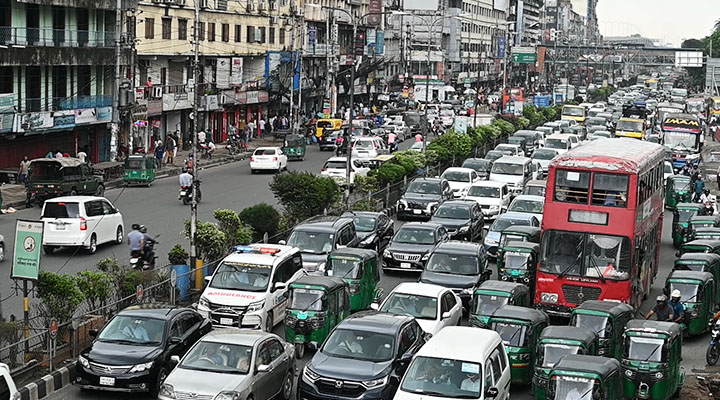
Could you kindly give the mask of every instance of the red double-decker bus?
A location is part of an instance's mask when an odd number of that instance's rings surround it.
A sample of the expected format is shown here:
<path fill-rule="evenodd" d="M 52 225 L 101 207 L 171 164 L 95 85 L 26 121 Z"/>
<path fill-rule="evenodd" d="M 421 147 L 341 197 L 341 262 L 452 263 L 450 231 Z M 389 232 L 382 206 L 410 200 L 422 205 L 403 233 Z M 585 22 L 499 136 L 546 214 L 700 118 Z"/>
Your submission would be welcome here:
<path fill-rule="evenodd" d="M 542 226 L 541 254 L 536 277 L 535 306 L 551 314 L 568 316 L 572 309 L 586 300 L 616 300 L 627 303 L 637 308 L 648 293 L 658 268 L 663 216 L 663 172 L 664 150 L 662 146 L 644 141 L 619 138 L 596 140 L 582 145 L 554 159 L 549 168 Z"/>

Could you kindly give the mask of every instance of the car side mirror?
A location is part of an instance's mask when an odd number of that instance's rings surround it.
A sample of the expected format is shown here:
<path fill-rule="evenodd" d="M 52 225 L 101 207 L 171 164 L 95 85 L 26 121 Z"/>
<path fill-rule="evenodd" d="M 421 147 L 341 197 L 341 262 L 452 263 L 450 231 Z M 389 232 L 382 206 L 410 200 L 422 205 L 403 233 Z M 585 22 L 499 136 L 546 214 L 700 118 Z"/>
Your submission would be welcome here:
<path fill-rule="evenodd" d="M 170 358 L 170 364 L 173 368 L 179 364 L 180 363 L 180 359 L 179 355 L 172 355 Z"/>
<path fill-rule="evenodd" d="M 204 280 L 206 286 L 209 285 L 209 284 L 211 280 L 212 276 L 206 276 L 205 275 Z"/>
<path fill-rule="evenodd" d="M 499 390 L 495 387 L 491 387 L 487 389 L 485 396 L 488 399 L 492 399 L 496 398 L 499 394 Z"/>
<path fill-rule="evenodd" d="M 379 304 L 377 303 L 372 303 L 371 302 L 370 307 L 372 310 L 377 310 L 375 311 L 379 310 Z"/>
<path fill-rule="evenodd" d="M 286 283 L 284 282 L 277 282 L 273 285 L 273 289 L 274 291 L 278 290 L 283 289 L 286 287 Z"/>
<path fill-rule="evenodd" d="M 447 311 L 442 314 L 441 319 L 449 319 L 451 317 L 451 313 L 448 311 Z"/>
<path fill-rule="evenodd" d="M 680 251 L 679 250 L 675 253 L 675 257 L 678 258 L 682 255 Z"/>
<path fill-rule="evenodd" d="M 98 330 L 96 329 L 90 329 L 88 332 L 89 335 L 94 338 L 97 337 L 98 334 Z"/>
<path fill-rule="evenodd" d="M 286 245 L 287 242 L 285 240 L 281 240 L 277 243 L 281 245 Z"/>
<path fill-rule="evenodd" d="M 413 354 L 409 353 L 404 353 L 398 360 L 400 364 L 407 365 L 412 360 Z"/>
<path fill-rule="evenodd" d="M 169 343 L 172 344 L 178 344 L 182 342 L 182 339 L 179 337 L 172 337 L 169 339 Z"/>
<path fill-rule="evenodd" d="M 271 370 L 269 365 L 264 364 L 257 367 L 257 372 L 260 373 L 265 373 Z"/>

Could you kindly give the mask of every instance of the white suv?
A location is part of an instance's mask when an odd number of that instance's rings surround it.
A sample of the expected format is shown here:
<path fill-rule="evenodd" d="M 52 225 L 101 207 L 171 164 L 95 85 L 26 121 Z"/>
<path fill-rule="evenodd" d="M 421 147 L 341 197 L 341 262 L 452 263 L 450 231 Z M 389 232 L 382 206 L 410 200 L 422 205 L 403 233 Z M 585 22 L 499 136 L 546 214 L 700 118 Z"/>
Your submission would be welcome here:
<path fill-rule="evenodd" d="M 347 157 L 330 157 L 326 162 L 323 167 L 320 175 L 326 177 L 330 177 L 337 181 L 339 185 L 344 185 L 346 183 L 347 175 Z M 370 169 L 362 160 L 352 157 L 351 161 L 352 163 L 352 167 L 350 171 L 350 185 L 353 185 L 355 180 L 356 176 L 366 176 Z"/>
<path fill-rule="evenodd" d="M 510 202 L 511 194 L 508 184 L 504 182 L 486 181 L 478 181 L 471 186 L 463 199 L 476 201 L 481 207 L 486 218 L 490 219 L 494 219 L 502 213 L 506 211 Z"/>
<path fill-rule="evenodd" d="M 205 278 L 207 285 L 197 305 L 198 312 L 205 317 L 210 319 L 215 326 L 227 326 L 243 328 L 261 329 L 271 333 L 275 325 L 284 319 L 287 302 L 287 285 L 306 274 L 302 268 L 302 258 L 299 248 L 289 246 L 266 244 L 254 244 L 247 246 L 236 246 L 235 252 L 224 258 L 217 267 L 213 275 Z"/>
<path fill-rule="evenodd" d="M 92 196 L 68 196 L 49 199 L 44 202 L 41 214 L 41 219 L 44 223 L 42 244 L 45 252 L 49 254 L 59 247 L 83 247 L 89 254 L 94 254 L 99 244 L 111 242 L 121 245 L 124 235 L 124 227 L 122 214 L 105 198 Z"/>

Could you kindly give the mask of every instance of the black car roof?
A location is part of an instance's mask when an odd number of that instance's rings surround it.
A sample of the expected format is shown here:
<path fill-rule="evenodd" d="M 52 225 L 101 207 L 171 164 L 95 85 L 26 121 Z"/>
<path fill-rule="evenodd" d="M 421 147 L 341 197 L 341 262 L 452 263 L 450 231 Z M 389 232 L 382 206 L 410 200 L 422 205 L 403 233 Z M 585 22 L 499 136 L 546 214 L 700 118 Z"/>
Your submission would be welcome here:
<path fill-rule="evenodd" d="M 632 312 L 635 310 L 629 305 L 624 303 L 612 301 L 602 300 L 586 300 L 580 305 L 575 310 L 591 310 L 605 312 L 609 314 L 616 316 L 628 312 Z"/>
<path fill-rule="evenodd" d="M 349 256 L 356 257 L 360 258 L 364 260 L 368 259 L 377 258 L 378 254 L 373 250 L 357 248 L 344 247 L 332 251 L 329 256 Z"/>
<path fill-rule="evenodd" d="M 713 253 L 685 253 L 679 258 L 674 261 L 691 261 L 689 260 L 698 261 L 702 261 L 710 263 L 716 262 L 720 261 L 720 255 Z"/>
<path fill-rule="evenodd" d="M 189 308 L 188 308 L 159 303 L 148 303 L 144 304 L 130 306 L 122 310 L 118 315 L 129 315 L 141 317 L 164 319 L 168 319 L 177 314 L 183 311 L 195 311 Z"/>
<path fill-rule="evenodd" d="M 528 225 L 511 225 L 500 232 L 503 233 L 516 232 L 521 233 L 525 233 L 531 235 L 539 235 L 542 228 Z"/>
<path fill-rule="evenodd" d="M 682 329 L 680 325 L 676 323 L 672 322 L 656 321 L 652 320 L 638 319 L 629 320 L 626 326 L 626 331 L 631 330 L 654 330 L 662 332 L 666 332 L 673 336 L 678 336 L 682 334 Z"/>
<path fill-rule="evenodd" d="M 398 229 L 409 228 L 414 228 L 425 229 L 430 230 L 430 229 L 434 230 L 439 228 L 443 225 L 433 222 L 408 222 L 404 224 Z"/>
<path fill-rule="evenodd" d="M 713 275 L 709 272 L 705 272 L 685 270 L 673 270 L 668 276 L 666 280 L 667 282 L 671 279 L 680 279 L 699 280 L 705 282 L 713 279 Z"/>
<path fill-rule="evenodd" d="M 323 287 L 329 290 L 342 287 L 347 286 L 347 283 L 343 280 L 339 278 L 335 277 L 321 276 L 316 276 L 304 275 L 290 284 L 294 286 L 301 285 L 310 285 Z"/>
<path fill-rule="evenodd" d="M 406 315 L 394 314 L 376 311 L 362 311 L 353 314 L 346 318 L 338 325 L 336 329 L 354 329 L 387 334 L 396 336 L 401 327 L 406 323 L 414 319 L 413 317 Z"/>
<path fill-rule="evenodd" d="M 585 343 L 590 343 L 597 340 L 598 338 L 597 334 L 583 327 L 565 326 L 549 326 L 544 328 L 541 334 L 541 338 L 551 338 L 575 340 Z"/>
<path fill-rule="evenodd" d="M 349 222 L 353 222 L 352 218 L 347 218 L 335 216 L 314 216 L 303 221 L 295 227 L 295 230 L 317 230 L 333 232 L 339 227 Z"/>
<path fill-rule="evenodd" d="M 461 253 L 470 253 L 477 254 L 481 245 L 481 244 L 473 242 L 455 240 L 451 240 L 439 244 L 433 251 L 435 254 L 436 252 L 443 253 L 454 253 L 452 254 Z"/>
<path fill-rule="evenodd" d="M 491 316 L 491 318 L 503 318 L 520 320 L 532 322 L 533 324 L 543 322 L 549 323 L 549 317 L 542 311 L 532 308 L 509 305 L 504 305 L 497 309 Z"/>
<path fill-rule="evenodd" d="M 486 280 L 480 285 L 478 289 L 490 290 L 494 290 L 513 293 L 517 292 L 520 293 L 525 293 L 529 292 L 529 287 L 521 283 L 504 281 L 492 280 Z"/>
<path fill-rule="evenodd" d="M 607 377 L 613 373 L 620 370 L 620 363 L 616 359 L 607 357 L 586 355 L 581 355 L 571 354 L 562 357 L 558 363 L 554 366 L 553 370 L 575 371 L 579 371 L 591 373 L 595 373 L 603 377 Z"/>

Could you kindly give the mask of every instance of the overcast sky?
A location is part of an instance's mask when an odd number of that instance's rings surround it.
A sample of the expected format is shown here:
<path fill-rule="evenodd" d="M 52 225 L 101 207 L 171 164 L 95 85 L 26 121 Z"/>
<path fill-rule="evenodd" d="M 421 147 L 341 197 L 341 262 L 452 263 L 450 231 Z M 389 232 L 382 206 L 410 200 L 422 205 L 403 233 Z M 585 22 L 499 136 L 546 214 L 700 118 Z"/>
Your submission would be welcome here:
<path fill-rule="evenodd" d="M 683 38 L 701 38 L 709 35 L 716 20 L 720 19 L 720 0 L 598 0 L 597 15 L 601 32 L 605 36 L 623 36 L 634 33 L 639 33 L 646 37 L 654 39 L 664 39 L 663 41 L 679 47 Z M 573 8 L 582 7 L 586 4 L 586 0 L 573 0 Z M 575 10 L 584 15 L 585 9 Z"/>

